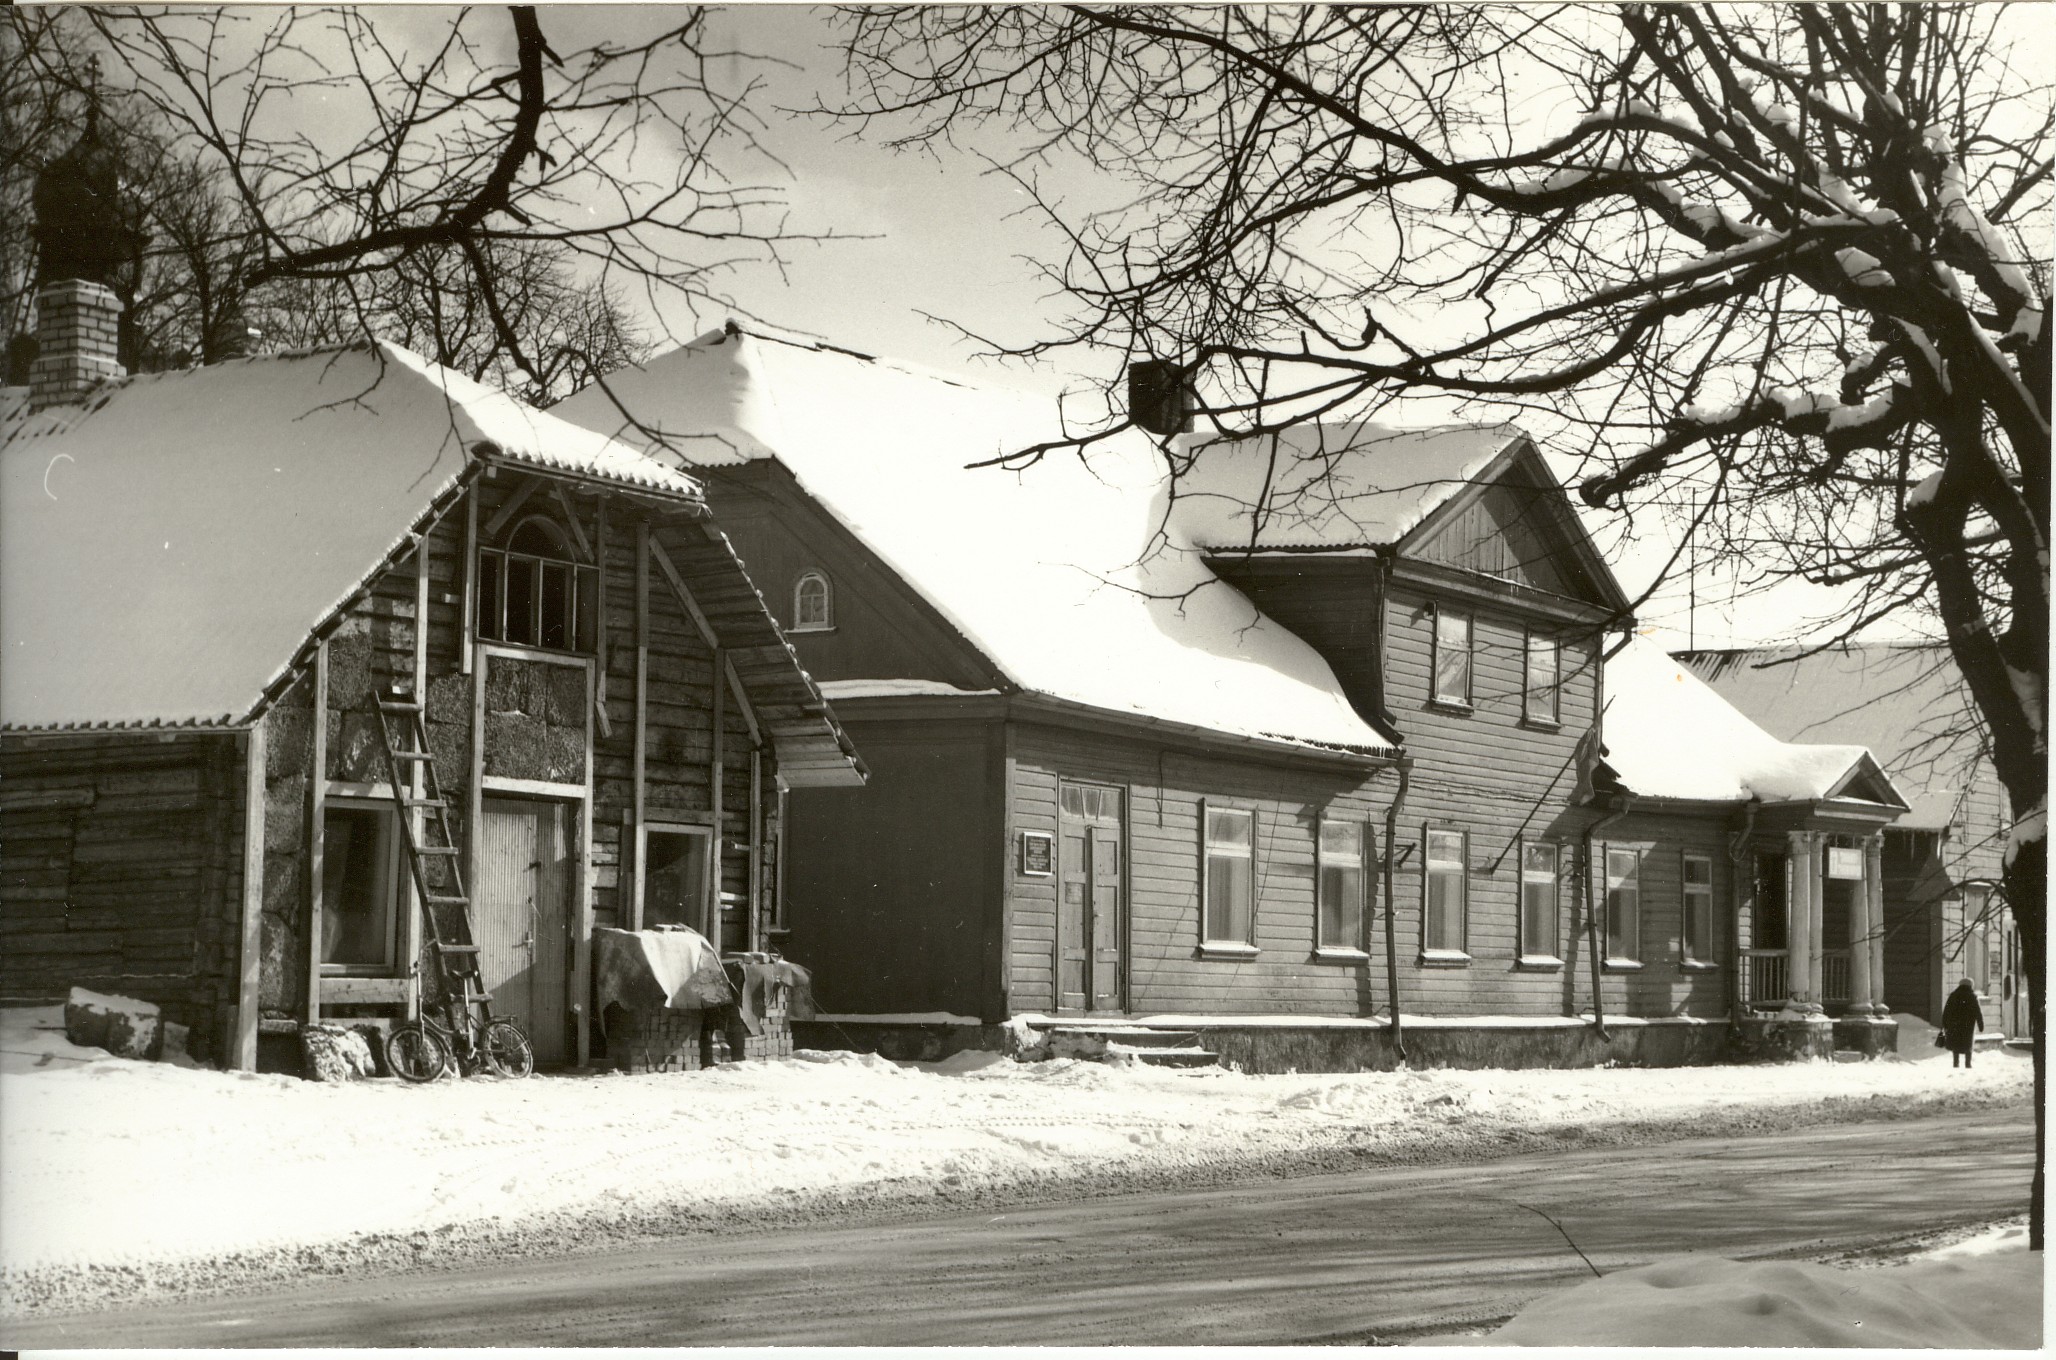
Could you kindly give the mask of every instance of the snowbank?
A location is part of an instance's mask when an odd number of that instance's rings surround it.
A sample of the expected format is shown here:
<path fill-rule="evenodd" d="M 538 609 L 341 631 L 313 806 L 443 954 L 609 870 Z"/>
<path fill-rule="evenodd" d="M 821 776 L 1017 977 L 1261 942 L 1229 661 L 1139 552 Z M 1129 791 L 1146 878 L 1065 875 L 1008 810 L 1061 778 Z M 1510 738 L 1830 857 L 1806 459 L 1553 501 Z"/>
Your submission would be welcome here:
<path fill-rule="evenodd" d="M 1739 1262 L 1689 1254 L 1618 1272 L 1543 1297 L 1489 1337 L 1492 1345 L 1761 1347 L 1970 1348 L 2039 1349 L 2042 1337 L 2042 1257 L 2020 1249 L 1926 1260 L 1868 1271 L 1801 1262 Z"/>
<path fill-rule="evenodd" d="M 1506 1140 L 1545 1129 L 1558 1144 L 1609 1138 L 1626 1124 L 1704 1134 L 1763 1122 L 1767 1112 L 1799 1112 L 1795 1121 L 2025 1101 L 2029 1062 L 2001 1054 L 1959 1072 L 1933 1052 L 1920 1061 L 1663 1070 L 1441 1071 L 1261 1077 L 1220 1070 L 1182 1071 L 1065 1061 L 1025 1064 L 976 1053 L 933 1064 L 897 1064 L 869 1054 L 815 1052 L 689 1074 L 569 1076 L 408 1086 L 387 1079 L 326 1086 L 283 1076 L 194 1070 L 123 1060 L 65 1043 L 60 1008 L 0 1012 L 0 1266 L 19 1299 L 22 1279 L 43 1272 L 293 1250 L 381 1234 L 582 1231 L 674 1211 L 781 1223 L 811 1204 L 916 1203 L 1088 1184 L 1102 1190 L 1133 1189 L 1301 1165 L 1324 1153 L 1413 1158 L 1506 1152 Z"/>

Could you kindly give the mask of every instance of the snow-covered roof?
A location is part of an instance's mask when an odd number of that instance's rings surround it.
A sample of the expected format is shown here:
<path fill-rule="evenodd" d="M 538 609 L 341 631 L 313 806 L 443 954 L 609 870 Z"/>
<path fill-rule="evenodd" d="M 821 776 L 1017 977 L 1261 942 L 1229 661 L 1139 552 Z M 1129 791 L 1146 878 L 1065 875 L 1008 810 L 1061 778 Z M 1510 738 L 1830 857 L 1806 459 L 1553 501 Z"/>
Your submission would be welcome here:
<path fill-rule="evenodd" d="M 128 379 L 96 392 L 86 404 L 16 414 L 0 457 L 0 726 L 17 727 L 234 723 L 249 713 L 318 623 L 355 591 L 441 495 L 453 488 L 474 452 L 689 499 L 700 495 L 693 478 L 389 344 L 256 358 Z"/>
<path fill-rule="evenodd" d="M 1872 773 L 1883 786 L 1890 786 L 1862 745 L 1793 744 L 1775 739 L 1655 643 L 1636 636 L 1606 662 L 1604 677 L 1606 704 L 1602 725 L 1608 763 L 1629 791 L 1651 797 L 1705 800 L 1743 800 L 1754 796 L 1768 802 L 1821 799 L 1837 795 L 1857 774 Z"/>
<path fill-rule="evenodd" d="M 1806 654 L 1796 648 L 1681 652 L 1679 659 L 1720 694 L 1773 734 L 1791 740 L 1857 741 L 1868 747 L 1908 800 L 1911 810 L 1894 825 L 1910 829 L 1939 829 L 1952 824 L 1972 779 L 1992 776 L 1981 769 L 1982 726 L 1944 643 L 1849 644 Z"/>
<path fill-rule="evenodd" d="M 1176 522 L 1195 545 L 1216 550 L 1340 549 L 1381 547 L 1397 543 L 1525 436 L 1513 425 L 1398 428 L 1367 422 L 1309 424 L 1242 440 L 1220 441 L 1194 436 L 1181 441 L 1182 450 L 1196 455 L 1179 479 Z"/>
<path fill-rule="evenodd" d="M 1166 543 L 1155 542 L 1169 502 L 1166 478 L 1147 440 L 1111 441 L 1083 457 L 1053 456 L 1022 472 L 965 466 L 1058 434 L 1055 403 L 1023 394 L 992 390 L 824 345 L 747 334 L 731 326 L 617 374 L 552 409 L 569 419 L 705 467 L 773 457 L 1019 688 L 1102 709 L 1302 745 L 1390 751 L 1397 741 L 1356 714 L 1324 658 L 1216 577 L 1175 525 Z"/>

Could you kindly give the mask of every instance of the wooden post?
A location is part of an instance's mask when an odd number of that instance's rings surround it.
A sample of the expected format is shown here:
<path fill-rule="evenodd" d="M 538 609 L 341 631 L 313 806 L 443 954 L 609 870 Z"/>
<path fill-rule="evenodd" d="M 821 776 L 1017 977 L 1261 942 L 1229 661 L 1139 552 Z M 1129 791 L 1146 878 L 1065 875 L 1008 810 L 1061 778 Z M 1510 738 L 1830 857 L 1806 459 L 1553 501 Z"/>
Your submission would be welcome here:
<path fill-rule="evenodd" d="M 1818 894 L 1818 874 L 1813 833 L 1793 830 L 1788 836 L 1787 944 L 1788 950 L 1787 1002 L 1809 1011 L 1819 1009 L 1814 966 L 1815 938 L 1813 934 L 1814 899 Z"/>
<path fill-rule="evenodd" d="M 597 671 L 594 700 L 600 711 L 600 723 L 603 735 L 611 736 L 611 725 L 606 709 L 609 659 L 608 644 L 607 582 L 609 574 L 608 563 L 608 498 L 600 496 L 596 513 L 595 555 L 598 568 L 596 592 L 596 633 Z"/>
<path fill-rule="evenodd" d="M 1881 1018 L 1889 1016 L 1890 1008 L 1885 999 L 1884 941 L 1882 853 L 1883 835 L 1881 830 L 1867 839 L 1865 845 L 1866 878 L 1864 886 L 1869 908 L 1868 934 L 1862 943 L 1869 953 L 1872 984 L 1872 1015 Z"/>
<path fill-rule="evenodd" d="M 725 706 L 726 686 L 722 681 L 726 671 L 726 654 L 717 647 L 713 654 L 712 736 L 710 758 L 710 799 L 713 824 L 709 861 L 711 888 L 708 910 L 707 938 L 717 952 L 722 949 L 721 924 L 723 873 L 723 856 L 725 833 L 723 774 L 725 755 Z"/>
<path fill-rule="evenodd" d="M 645 518 L 638 520 L 636 530 L 635 665 L 635 720 L 632 783 L 632 843 L 633 877 L 628 916 L 635 930 L 642 927 L 642 901 L 646 870 L 643 829 L 646 813 L 646 758 L 648 715 L 647 680 L 649 627 L 648 622 L 650 547 L 649 522 Z"/>
<path fill-rule="evenodd" d="M 593 991 L 591 976 L 591 944 L 593 929 L 593 897 L 594 737 L 594 707 L 589 701 L 586 707 L 585 753 L 583 779 L 586 794 L 579 804 L 579 875 L 577 887 L 577 924 L 573 947 L 573 973 L 572 984 L 577 1066 L 589 1067 L 591 1052 L 591 1022 L 590 1007 Z"/>
<path fill-rule="evenodd" d="M 413 671 L 414 701 L 423 705 L 424 732 L 426 727 L 429 633 L 429 534 L 416 535 L 416 587 Z M 421 902 L 412 873 L 404 874 L 401 891 L 405 913 L 402 943 L 405 964 L 411 968 L 419 961 L 421 949 L 421 912 L 426 906 Z M 409 793 L 417 801 L 425 797 L 426 771 L 420 762 L 410 762 Z M 420 844 L 425 830 L 425 810 L 417 807 L 407 810 L 414 842 Z M 417 1019 L 419 988 L 409 988 L 407 1019 Z"/>
<path fill-rule="evenodd" d="M 319 1024 L 322 961 L 326 760 L 327 751 L 328 641 L 325 637 L 316 643 L 313 690 L 313 715 L 310 734 L 311 756 L 307 773 L 307 795 L 308 821 L 305 837 L 308 876 L 308 964 L 305 1024 Z"/>
<path fill-rule="evenodd" d="M 762 855 L 761 850 L 763 805 L 761 748 L 753 745 L 750 754 L 750 800 L 748 820 L 748 883 L 746 948 L 753 953 L 762 948 Z"/>
<path fill-rule="evenodd" d="M 477 625 L 477 565 L 478 508 L 481 491 L 479 484 L 475 482 L 466 492 L 466 519 L 460 592 L 462 620 L 459 648 L 461 674 L 471 674 L 473 669 L 473 648 Z"/>
<path fill-rule="evenodd" d="M 236 1070 L 256 1070 L 262 947 L 262 911 L 264 891 L 266 783 L 267 748 L 264 721 L 261 717 L 248 731 L 245 741 L 245 758 L 242 889 L 238 970 L 238 995 L 231 1064 Z"/>

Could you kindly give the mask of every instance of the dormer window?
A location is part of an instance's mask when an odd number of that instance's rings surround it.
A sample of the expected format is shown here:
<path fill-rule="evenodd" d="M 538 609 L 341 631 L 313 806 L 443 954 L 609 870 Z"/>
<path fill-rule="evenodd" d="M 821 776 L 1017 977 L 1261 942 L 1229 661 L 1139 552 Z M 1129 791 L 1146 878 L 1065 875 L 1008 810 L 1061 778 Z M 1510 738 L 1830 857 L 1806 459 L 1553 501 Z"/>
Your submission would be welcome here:
<path fill-rule="evenodd" d="M 794 587 L 791 632 L 825 631 L 833 628 L 833 606 L 831 585 L 825 573 L 810 570 L 798 579 Z"/>
<path fill-rule="evenodd" d="M 546 515 L 531 515 L 515 523 L 499 546 L 478 549 L 478 637 L 484 639 L 559 651 L 590 652 L 596 650 L 598 570 L 574 560 L 574 550 L 562 528 Z"/>

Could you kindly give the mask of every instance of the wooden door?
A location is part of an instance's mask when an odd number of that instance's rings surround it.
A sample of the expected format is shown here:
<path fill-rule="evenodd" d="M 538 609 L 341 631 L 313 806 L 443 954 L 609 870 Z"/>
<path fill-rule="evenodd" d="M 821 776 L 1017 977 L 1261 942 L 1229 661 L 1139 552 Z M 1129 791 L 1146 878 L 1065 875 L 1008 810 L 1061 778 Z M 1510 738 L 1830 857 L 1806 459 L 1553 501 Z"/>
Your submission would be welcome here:
<path fill-rule="evenodd" d="M 530 1036 L 539 1063 L 562 1063 L 569 1059 L 568 979 L 570 954 L 571 806 L 564 803 L 487 799 L 480 820 L 480 873 L 473 906 L 482 980 L 492 996 L 494 1014 L 516 1019 Z"/>
<path fill-rule="evenodd" d="M 1092 959 L 1090 979 L 1091 1010 L 1122 1011 L 1121 979 L 1123 974 L 1122 843 L 1120 826 L 1101 826 L 1091 828 L 1092 862 L 1093 867 L 1090 900 Z"/>
<path fill-rule="evenodd" d="M 1064 783 L 1059 792 L 1058 1006 L 1067 1010 L 1119 1011 L 1125 1008 L 1122 987 L 1125 959 L 1123 844 L 1118 789 Z"/>

